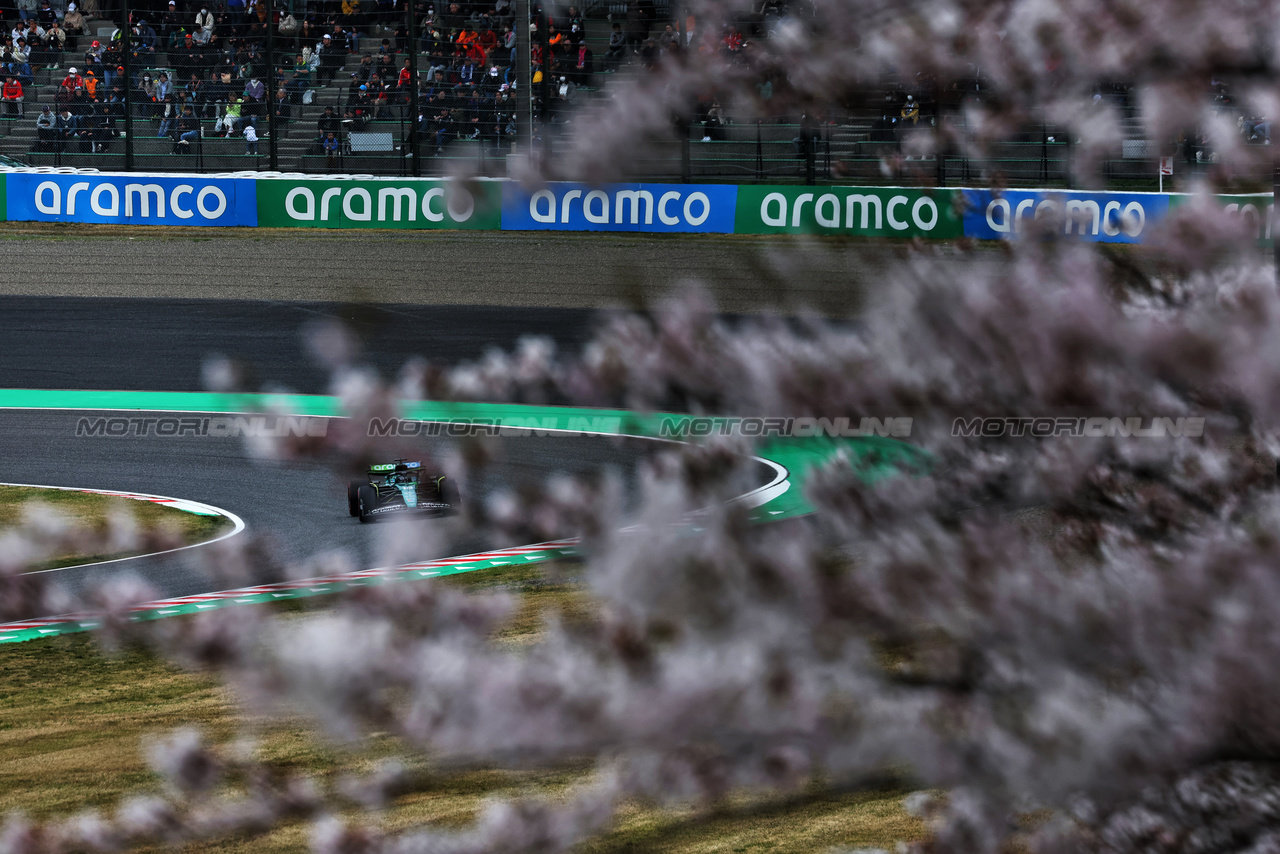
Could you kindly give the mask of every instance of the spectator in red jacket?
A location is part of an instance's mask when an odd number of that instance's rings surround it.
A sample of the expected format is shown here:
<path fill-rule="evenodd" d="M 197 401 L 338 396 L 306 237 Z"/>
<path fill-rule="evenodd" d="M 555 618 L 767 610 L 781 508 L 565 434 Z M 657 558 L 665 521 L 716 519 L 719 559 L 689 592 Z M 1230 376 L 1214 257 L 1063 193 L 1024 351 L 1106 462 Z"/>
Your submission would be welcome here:
<path fill-rule="evenodd" d="M 7 75 L 1 91 L 0 89 L 0 100 L 4 102 L 6 115 L 13 116 L 20 116 L 22 112 L 22 103 L 24 99 L 22 83 L 11 75 Z"/>
<path fill-rule="evenodd" d="M 60 86 L 70 91 L 74 91 L 78 87 L 84 87 L 84 81 L 77 68 L 73 66 L 68 69 L 68 73 L 61 82 Z"/>

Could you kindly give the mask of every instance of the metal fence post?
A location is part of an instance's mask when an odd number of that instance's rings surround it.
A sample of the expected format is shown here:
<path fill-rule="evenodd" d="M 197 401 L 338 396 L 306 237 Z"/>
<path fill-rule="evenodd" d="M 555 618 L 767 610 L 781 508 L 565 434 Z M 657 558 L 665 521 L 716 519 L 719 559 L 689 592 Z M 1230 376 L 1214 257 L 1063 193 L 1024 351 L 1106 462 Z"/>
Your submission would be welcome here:
<path fill-rule="evenodd" d="M 419 134 L 418 130 L 420 105 L 419 96 L 418 57 L 418 36 L 416 12 L 413 0 L 409 0 L 406 7 L 406 13 L 408 17 L 407 28 L 409 40 L 409 84 L 410 88 L 409 111 L 410 124 L 408 134 L 410 173 L 414 178 L 422 175 L 419 154 Z"/>
<path fill-rule="evenodd" d="M 681 117 L 678 125 L 681 132 L 681 181 L 686 184 L 691 182 L 691 160 L 690 123 L 686 117 Z"/>
<path fill-rule="evenodd" d="M 124 104 L 125 160 L 124 169 L 127 173 L 135 170 L 134 150 L 133 113 L 132 69 L 130 35 L 130 17 L 129 0 L 122 0 L 122 11 L 123 19 L 120 29 L 121 36 L 120 43 L 123 72 Z"/>
<path fill-rule="evenodd" d="M 540 108 L 539 115 L 542 143 L 539 154 L 540 160 L 540 167 L 545 174 L 550 165 L 549 145 L 551 136 L 548 126 L 548 116 L 550 100 L 550 72 L 551 66 L 549 36 L 550 20 L 546 10 L 546 0 L 542 0 L 538 5 L 538 31 L 541 54 L 541 79 L 539 91 Z"/>
<path fill-rule="evenodd" d="M 267 104 L 266 109 L 267 115 L 269 168 L 273 171 L 278 171 L 278 130 L 274 108 L 276 100 L 275 33 L 274 9 L 268 11 L 266 47 L 267 83 Z"/>
<path fill-rule="evenodd" d="M 763 180 L 764 174 L 763 140 L 762 139 L 762 119 L 756 119 L 756 177 Z"/>
<path fill-rule="evenodd" d="M 514 0 L 514 30 L 516 37 L 516 147 L 527 156 L 531 156 L 532 148 L 532 121 L 533 99 L 531 83 L 531 35 L 529 29 L 531 18 L 531 7 L 530 0 Z"/>

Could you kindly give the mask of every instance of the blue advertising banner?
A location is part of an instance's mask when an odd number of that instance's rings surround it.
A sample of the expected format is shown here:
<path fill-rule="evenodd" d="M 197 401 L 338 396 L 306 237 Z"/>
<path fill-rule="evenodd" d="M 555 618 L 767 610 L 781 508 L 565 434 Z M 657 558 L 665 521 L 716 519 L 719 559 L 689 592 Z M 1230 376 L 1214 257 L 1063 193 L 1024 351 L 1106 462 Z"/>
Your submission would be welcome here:
<path fill-rule="evenodd" d="M 20 173 L 12 172 L 5 175 L 7 218 L 11 221 L 30 221 L 205 226 L 257 226 L 255 179 L 220 179 L 191 176 Z"/>
<path fill-rule="evenodd" d="M 526 230 L 733 233 L 738 189 L 735 185 L 614 184 L 597 187 L 585 184 L 555 183 L 530 193 L 514 181 L 503 186 L 502 230 Z"/>
<path fill-rule="evenodd" d="M 973 239 L 1013 239 L 1027 230 L 1030 221 L 1046 221 L 1056 233 L 1075 236 L 1087 242 L 1142 243 L 1144 231 L 1169 213 L 1168 195 L 1149 193 L 1123 193 L 1044 190 L 1006 190 L 997 194 L 987 190 L 965 190 L 964 235 Z"/>

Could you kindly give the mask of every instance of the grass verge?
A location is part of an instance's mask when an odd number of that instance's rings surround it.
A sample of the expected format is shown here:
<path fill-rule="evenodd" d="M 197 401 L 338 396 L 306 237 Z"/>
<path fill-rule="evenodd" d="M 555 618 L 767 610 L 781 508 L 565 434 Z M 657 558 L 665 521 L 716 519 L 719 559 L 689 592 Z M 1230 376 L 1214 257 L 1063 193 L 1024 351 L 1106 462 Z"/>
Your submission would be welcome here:
<path fill-rule="evenodd" d="M 181 726 L 197 725 L 214 744 L 228 744 L 245 731 L 256 733 L 258 757 L 279 773 L 302 772 L 330 782 L 343 772 L 370 771 L 379 758 L 406 754 L 392 738 L 377 738 L 355 750 L 334 746 L 295 720 L 253 718 L 240 708 L 230 690 L 207 677 L 184 672 L 148 654 L 133 651 L 114 658 L 99 657 L 89 636 L 79 635 L 0 647 L 0 814 L 19 809 L 36 818 L 65 816 L 89 807 L 108 810 L 126 796 L 160 790 L 143 757 L 145 738 Z M 582 847 L 583 854 L 753 852 L 816 852 L 866 846 L 893 848 L 896 841 L 922 838 L 925 828 L 902 809 L 906 789 L 892 787 L 841 794 L 814 792 L 778 799 L 735 797 L 712 812 L 627 805 L 613 831 Z M 388 809 L 363 820 L 390 832 L 418 826 L 461 827 L 473 821 L 489 798 L 522 795 L 556 796 L 591 779 L 587 765 L 535 771 L 478 770 L 434 773 L 420 758 L 408 765 L 421 769 L 420 783 L 398 797 Z M 555 611 L 569 618 L 590 610 L 590 600 L 575 581 L 572 566 L 518 566 L 437 580 L 473 592 L 497 589 L 519 596 L 520 608 L 500 634 L 503 642 L 528 643 L 536 639 L 545 616 Z M 286 852 L 306 849 L 308 828 L 297 822 L 263 836 L 230 838 L 186 847 L 187 852 Z"/>
<path fill-rule="evenodd" d="M 143 534 L 143 541 L 171 548 L 205 542 L 230 530 L 234 524 L 226 517 L 200 515 L 141 500 L 83 492 L 32 487 L 0 486 L 0 536 L 23 527 L 28 513 L 41 511 L 32 507 L 33 503 L 48 509 L 95 534 L 105 534 L 110 517 L 119 513 L 132 515 Z M 134 556 L 152 551 L 150 546 L 133 550 L 107 551 L 73 549 L 65 550 L 28 569 L 34 571 Z"/>

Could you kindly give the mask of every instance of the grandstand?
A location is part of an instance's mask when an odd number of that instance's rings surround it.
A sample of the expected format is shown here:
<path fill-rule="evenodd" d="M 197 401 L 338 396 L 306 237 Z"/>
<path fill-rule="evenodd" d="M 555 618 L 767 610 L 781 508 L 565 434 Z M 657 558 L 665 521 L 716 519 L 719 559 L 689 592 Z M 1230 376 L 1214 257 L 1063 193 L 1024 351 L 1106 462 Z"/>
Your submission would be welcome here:
<path fill-rule="evenodd" d="M 358 46 L 343 55 L 331 78 L 288 93 L 289 121 L 263 115 L 254 122 L 261 143 L 249 154 L 243 136 L 215 134 L 226 104 L 204 105 L 200 133 L 187 145 L 175 145 L 173 129 L 163 138 L 158 104 L 143 101 L 140 79 L 166 72 L 180 85 L 190 73 L 177 51 L 158 49 L 136 60 L 121 93 L 134 113 L 129 129 L 121 107 L 108 107 L 102 150 L 84 137 L 53 145 L 41 141 L 35 121 L 44 104 L 54 104 L 67 69 L 82 55 L 68 52 L 56 69 L 34 63 L 25 89 L 21 115 L 0 119 L 0 155 L 32 166 L 211 172 L 265 170 L 401 175 L 471 174 L 502 177 L 515 136 L 503 117 L 521 108 L 533 112 L 535 137 L 553 171 L 558 138 L 571 114 L 554 85 L 500 105 L 495 85 L 468 99 L 466 80 L 457 81 L 457 20 L 451 30 L 420 2 L 417 62 L 420 122 L 415 136 L 406 88 L 387 87 L 388 101 L 361 115 L 351 85 L 366 80 L 385 38 L 397 70 L 409 55 L 394 49 L 407 43 L 403 4 L 389 17 L 360 18 Z M 911 157 L 910 134 L 929 128 L 940 113 L 963 133 L 961 99 L 981 95 L 980 80 L 957 85 L 942 95 L 887 76 L 856 103 L 834 105 L 815 115 L 734 115 L 722 112 L 711 95 L 654 142 L 618 158 L 621 171 L 636 179 L 679 181 L 756 181 L 884 183 L 886 179 L 954 185 L 988 182 L 995 171 L 1010 186 L 1064 186 L 1071 181 L 1069 133 L 1047 124 L 1034 125 L 976 159 L 955 149 L 936 156 Z M 583 29 L 576 41 L 591 50 L 585 73 L 571 81 L 571 107 L 599 98 L 617 80 L 646 73 L 654 34 L 674 34 L 669 4 L 649 2 L 644 8 L 647 37 L 633 39 L 622 62 L 607 58 L 616 23 L 632 27 L 639 0 L 595 1 L 576 16 L 565 6 L 551 11 L 551 39 L 575 22 Z M 1138 121 L 1128 118 L 1122 149 L 1103 163 L 1104 176 L 1116 185 L 1143 188 L 1154 181 L 1160 146 L 1144 138 Z M 295 36 L 279 36 L 279 25 L 288 13 L 283 5 L 268 16 L 280 87 L 291 77 L 294 52 L 342 21 L 342 15 L 297 13 L 311 30 Z M 254 40 L 263 45 L 268 26 L 255 31 L 220 17 L 219 69 L 240 70 L 237 51 Z M 442 133 L 434 112 L 432 69 L 447 65 L 454 112 L 487 119 L 458 122 Z M 337 151 L 325 152 L 319 124 L 327 106 L 340 121 Z M 92 39 L 110 45 L 118 24 L 102 18 L 89 21 L 80 46 Z M 498 46 L 484 54 L 506 81 L 514 52 Z M 507 19 L 479 15 L 495 3 L 463 3 L 473 20 L 496 24 Z M 1204 152 L 1186 144 L 1183 170 L 1203 169 Z M 1123 90 L 1099 95 L 1129 111 Z M 553 82 L 562 78 L 563 49 L 549 73 Z M 537 73 L 541 43 L 535 34 L 532 50 Z M 237 94 L 245 79 L 233 76 L 231 96 Z M 193 20 L 194 8 L 177 13 L 183 21 Z M 256 73 L 266 75 L 265 61 L 257 56 Z M 544 116 L 539 97 L 549 96 Z"/>

